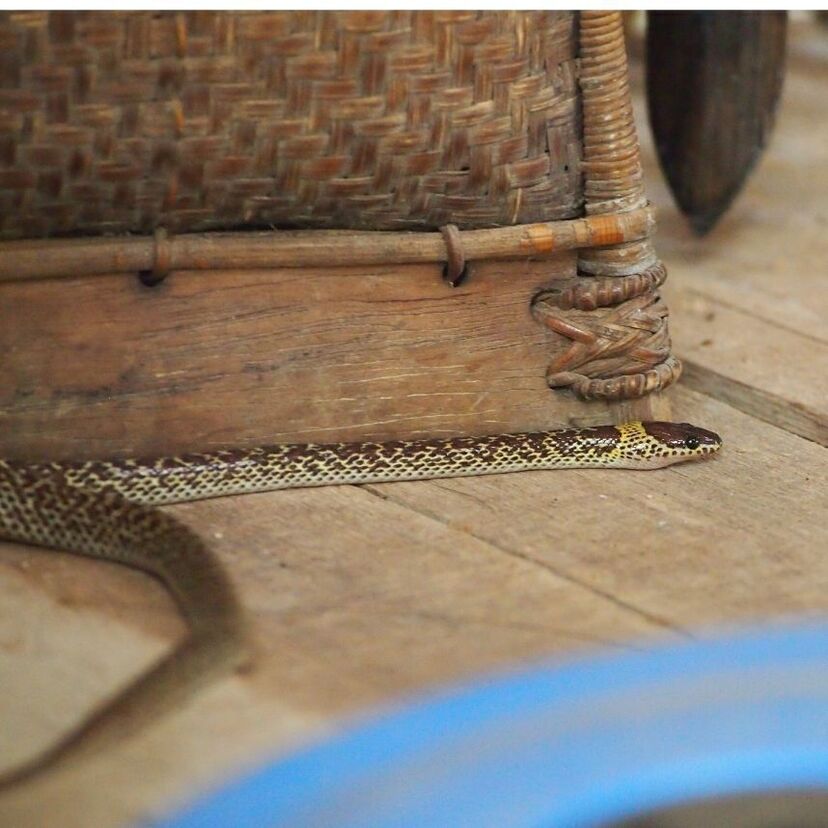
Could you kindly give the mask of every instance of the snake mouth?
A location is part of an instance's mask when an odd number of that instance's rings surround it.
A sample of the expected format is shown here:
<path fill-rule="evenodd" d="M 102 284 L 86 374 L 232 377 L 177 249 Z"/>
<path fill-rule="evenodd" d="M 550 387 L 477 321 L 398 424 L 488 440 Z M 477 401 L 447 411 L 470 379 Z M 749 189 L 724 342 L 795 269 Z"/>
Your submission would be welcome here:
<path fill-rule="evenodd" d="M 700 446 L 707 454 L 712 454 L 717 452 L 722 446 L 722 438 L 715 432 L 697 427 L 693 427 L 692 436 L 699 440 Z"/>
<path fill-rule="evenodd" d="M 705 434 L 705 439 L 701 446 L 706 457 L 712 456 L 718 453 L 721 449 L 723 445 L 723 439 L 715 432 L 702 429 L 697 429 Z"/>

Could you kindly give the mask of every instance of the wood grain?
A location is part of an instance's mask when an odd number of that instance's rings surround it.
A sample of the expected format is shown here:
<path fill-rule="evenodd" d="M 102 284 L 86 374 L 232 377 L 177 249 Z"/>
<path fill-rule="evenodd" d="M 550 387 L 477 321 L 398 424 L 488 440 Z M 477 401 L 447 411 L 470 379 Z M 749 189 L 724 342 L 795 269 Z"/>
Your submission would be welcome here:
<path fill-rule="evenodd" d="M 828 62 L 812 60 L 824 46 L 824 34 L 801 27 L 793 29 L 789 59 L 792 76 L 782 100 L 775 135 L 760 168 L 747 184 L 744 195 L 722 219 L 715 231 L 701 241 L 690 231 L 673 205 L 658 168 L 650 134 L 641 132 L 642 155 L 650 196 L 659 209 L 658 248 L 671 273 L 663 292 L 673 314 L 672 332 L 675 352 L 687 363 L 683 383 L 724 400 L 748 413 L 825 445 L 828 433 L 828 299 L 825 277 L 828 248 L 825 220 L 828 157 L 828 121 L 820 114 L 828 77 Z M 643 118 L 644 103 L 640 93 L 635 100 Z"/>
<path fill-rule="evenodd" d="M 824 446 L 828 446 L 828 420 L 824 412 L 802 404 L 793 404 L 782 396 L 764 390 L 691 361 L 685 360 L 683 375 L 685 386 L 720 400 L 755 417 Z"/>
<path fill-rule="evenodd" d="M 708 462 L 678 466 L 668 475 L 613 476 L 611 471 L 594 476 L 581 472 L 542 489 L 532 474 L 513 477 L 504 487 L 492 478 L 476 480 L 470 485 L 457 480 L 413 488 L 407 483 L 373 488 L 398 502 L 450 525 L 472 526 L 474 535 L 576 582 L 683 630 L 700 623 L 719 623 L 796 611 L 828 610 L 828 563 L 823 552 L 828 545 L 828 526 L 811 518 L 828 510 L 827 450 L 743 415 L 718 402 L 682 389 L 673 394 L 675 417 L 704 423 L 724 436 L 723 456 Z M 595 520 L 596 511 L 613 515 L 611 520 Z"/>
<path fill-rule="evenodd" d="M 546 429 L 573 421 L 596 422 L 667 414 L 666 404 L 651 398 L 616 406 L 578 401 L 568 392 L 550 391 L 545 382 L 546 365 L 572 343 L 531 319 L 530 300 L 540 288 L 574 274 L 574 253 L 564 253 L 548 259 L 474 263 L 461 287 L 448 287 L 438 265 L 406 265 L 365 268 L 292 269 L 177 273 L 154 288 L 144 287 L 134 275 L 3 284 L 0 306 L 0 350 L 6 355 L 0 381 L 0 455 L 34 460 L 176 453 L 181 451 L 293 441 L 390 438 Z"/>

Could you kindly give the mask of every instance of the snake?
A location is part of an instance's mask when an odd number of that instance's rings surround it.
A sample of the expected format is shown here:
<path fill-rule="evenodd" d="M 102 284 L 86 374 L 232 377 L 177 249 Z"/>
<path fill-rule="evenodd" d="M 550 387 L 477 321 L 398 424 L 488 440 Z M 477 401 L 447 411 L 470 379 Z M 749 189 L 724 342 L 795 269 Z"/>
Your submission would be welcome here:
<path fill-rule="evenodd" d="M 223 450 L 156 459 L 29 463 L 0 459 L 0 538 L 122 564 L 155 576 L 171 594 L 188 627 L 186 636 L 152 666 L 98 706 L 43 751 L 0 774 L 0 791 L 37 779 L 42 774 L 116 744 L 183 702 L 207 683 L 242 666 L 249 657 L 243 612 L 228 574 L 200 536 L 161 506 L 214 497 L 301 487 L 457 477 L 535 470 L 605 468 L 652 469 L 711 455 L 721 447 L 721 438 L 715 433 L 687 423 L 635 422 L 527 433 L 371 442 L 284 444 L 247 449 Z"/>

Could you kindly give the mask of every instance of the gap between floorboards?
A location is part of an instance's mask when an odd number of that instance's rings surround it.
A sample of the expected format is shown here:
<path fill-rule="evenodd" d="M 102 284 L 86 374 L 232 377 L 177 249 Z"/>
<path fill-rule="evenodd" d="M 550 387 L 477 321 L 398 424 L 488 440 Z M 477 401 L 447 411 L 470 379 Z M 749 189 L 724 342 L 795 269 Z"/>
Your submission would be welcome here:
<path fill-rule="evenodd" d="M 828 446 L 828 421 L 823 415 L 805 406 L 785 399 L 775 394 L 759 389 L 710 369 L 693 361 L 682 358 L 684 368 L 681 381 L 686 387 L 722 402 L 750 416 L 822 446 Z"/>

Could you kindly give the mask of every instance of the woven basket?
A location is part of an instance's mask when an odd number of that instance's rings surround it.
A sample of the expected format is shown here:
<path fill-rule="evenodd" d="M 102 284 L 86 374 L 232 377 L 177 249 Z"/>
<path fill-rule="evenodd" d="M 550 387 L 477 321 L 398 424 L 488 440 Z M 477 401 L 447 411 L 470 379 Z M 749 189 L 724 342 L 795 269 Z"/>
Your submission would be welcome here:
<path fill-rule="evenodd" d="M 611 12 L 265 12 L 125 13 L 25 12 L 0 14 L 0 240 L 0 282 L 138 272 L 145 284 L 157 284 L 172 272 L 440 263 L 451 286 L 473 274 L 475 261 L 541 259 L 577 249 L 577 270 L 539 282 L 527 310 L 536 323 L 553 332 L 547 384 L 587 400 L 614 402 L 641 397 L 675 382 L 681 366 L 671 354 L 666 308 L 657 291 L 667 274 L 651 247 L 652 215 L 644 194 L 620 14 Z"/>
<path fill-rule="evenodd" d="M 3 13 L 0 23 L 0 237 L 8 239 L 74 234 L 149 233 L 161 226 L 172 232 L 281 226 L 381 229 L 432 229 L 451 222 L 461 227 L 487 227 L 571 218 L 580 214 L 582 203 L 576 64 L 575 14 L 569 12 L 369 12 Z"/>

